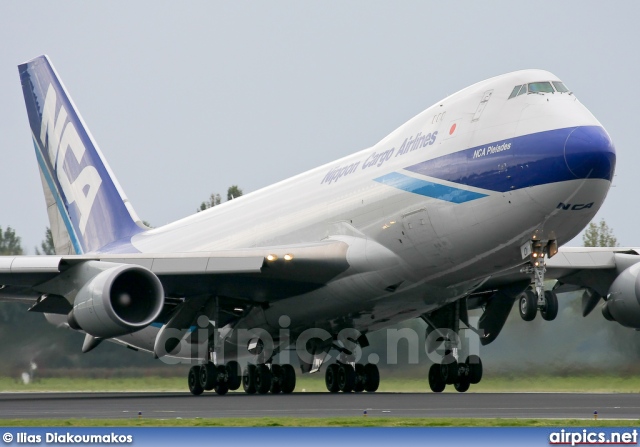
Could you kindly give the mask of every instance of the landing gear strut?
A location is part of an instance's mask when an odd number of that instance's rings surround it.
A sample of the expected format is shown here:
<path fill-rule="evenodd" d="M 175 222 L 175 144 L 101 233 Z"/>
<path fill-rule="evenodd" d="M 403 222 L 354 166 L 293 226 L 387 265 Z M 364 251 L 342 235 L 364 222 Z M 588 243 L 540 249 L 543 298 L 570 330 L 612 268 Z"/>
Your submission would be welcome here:
<path fill-rule="evenodd" d="M 546 271 L 545 260 L 545 256 L 552 257 L 557 251 L 557 246 L 556 241 L 552 240 L 548 241 L 542 241 L 534 239 L 522 246 L 521 250 L 523 259 L 529 258 L 529 262 L 521 270 L 522 273 L 526 273 L 532 275 L 533 282 L 531 287 L 522 293 L 519 300 L 519 310 L 521 317 L 524 321 L 532 321 L 536 316 L 539 309 L 543 319 L 551 321 L 556 318 L 558 311 L 558 303 L 556 294 L 551 290 L 544 291 L 544 276 Z"/>
<path fill-rule="evenodd" d="M 471 327 L 469 323 L 466 300 L 458 300 L 427 315 L 423 315 L 422 319 L 427 323 L 427 345 L 429 352 L 433 352 L 438 346 L 443 346 L 444 354 L 441 362 L 433 364 L 429 369 L 428 378 L 429 386 L 432 391 L 438 393 L 444 391 L 447 385 L 453 385 L 457 392 L 466 392 L 472 384 L 476 384 L 481 381 L 483 372 L 482 363 L 478 355 L 470 355 L 463 361 L 459 360 L 460 339 L 458 335 L 460 329 L 460 321 L 464 322 L 468 329 L 478 332 L 478 330 Z"/>

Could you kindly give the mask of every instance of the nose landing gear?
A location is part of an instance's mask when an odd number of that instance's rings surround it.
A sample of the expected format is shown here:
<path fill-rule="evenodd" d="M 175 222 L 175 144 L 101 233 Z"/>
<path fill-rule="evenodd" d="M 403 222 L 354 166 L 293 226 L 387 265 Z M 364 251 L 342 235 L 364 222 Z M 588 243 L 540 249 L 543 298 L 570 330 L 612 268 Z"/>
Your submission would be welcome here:
<path fill-rule="evenodd" d="M 532 321 L 536 317 L 538 310 L 545 321 L 551 321 L 556 318 L 558 311 L 558 303 L 556 294 L 551 290 L 544 291 L 544 284 L 546 268 L 545 261 L 545 256 L 552 257 L 557 251 L 557 244 L 555 240 L 546 241 L 534 240 L 525 243 L 521 248 L 523 259 L 529 259 L 529 262 L 521 270 L 522 273 L 526 273 L 532 276 L 532 286 L 521 294 L 518 307 L 521 318 L 525 321 Z"/>

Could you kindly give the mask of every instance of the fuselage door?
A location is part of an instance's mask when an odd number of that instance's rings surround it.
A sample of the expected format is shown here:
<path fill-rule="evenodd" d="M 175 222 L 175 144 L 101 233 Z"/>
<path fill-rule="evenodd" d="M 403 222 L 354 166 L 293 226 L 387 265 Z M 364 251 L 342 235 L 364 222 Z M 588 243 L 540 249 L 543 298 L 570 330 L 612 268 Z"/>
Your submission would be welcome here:
<path fill-rule="evenodd" d="M 484 110 L 490 99 L 493 92 L 493 90 L 487 90 L 483 95 L 481 100 L 471 121 L 475 122 L 479 120 Z"/>
<path fill-rule="evenodd" d="M 422 208 L 415 210 L 402 215 L 404 229 L 407 236 L 416 247 L 428 244 L 432 246 L 436 241 L 437 237 L 429 219 L 426 208 Z M 419 247 L 420 251 L 424 251 L 424 247 Z"/>

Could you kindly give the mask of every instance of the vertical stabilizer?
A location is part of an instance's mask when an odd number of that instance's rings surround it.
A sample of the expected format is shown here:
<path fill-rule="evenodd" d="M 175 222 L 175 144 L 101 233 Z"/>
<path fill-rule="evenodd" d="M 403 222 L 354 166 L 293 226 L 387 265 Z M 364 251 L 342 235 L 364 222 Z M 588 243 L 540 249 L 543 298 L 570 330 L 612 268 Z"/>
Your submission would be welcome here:
<path fill-rule="evenodd" d="M 97 251 L 115 242 L 127 242 L 131 236 L 143 230 L 139 219 L 123 192 L 47 56 L 43 55 L 23 64 L 18 67 L 36 154 L 40 170 L 54 243 L 58 254 L 78 254 Z"/>

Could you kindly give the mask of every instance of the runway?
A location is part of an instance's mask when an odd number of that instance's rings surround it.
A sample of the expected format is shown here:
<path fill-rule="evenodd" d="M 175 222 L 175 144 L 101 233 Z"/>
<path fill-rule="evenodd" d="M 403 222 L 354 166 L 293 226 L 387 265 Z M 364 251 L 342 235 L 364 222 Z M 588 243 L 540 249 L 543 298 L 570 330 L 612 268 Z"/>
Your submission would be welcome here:
<path fill-rule="evenodd" d="M 362 416 L 366 410 L 368 416 L 409 417 L 533 418 L 593 418 L 594 411 L 598 412 L 599 418 L 640 419 L 640 394 L 530 393 L 445 393 L 441 394 L 425 393 L 381 393 L 367 394 L 296 393 L 289 395 L 247 395 L 243 393 L 231 393 L 225 396 L 217 396 L 214 392 L 195 397 L 186 393 L 0 393 L 0 419 L 17 418 L 31 419 L 46 418 L 91 418 L 102 419 L 137 418 L 140 411 L 144 418 L 172 419 L 177 418 L 266 417 L 288 416 L 309 417 Z"/>

